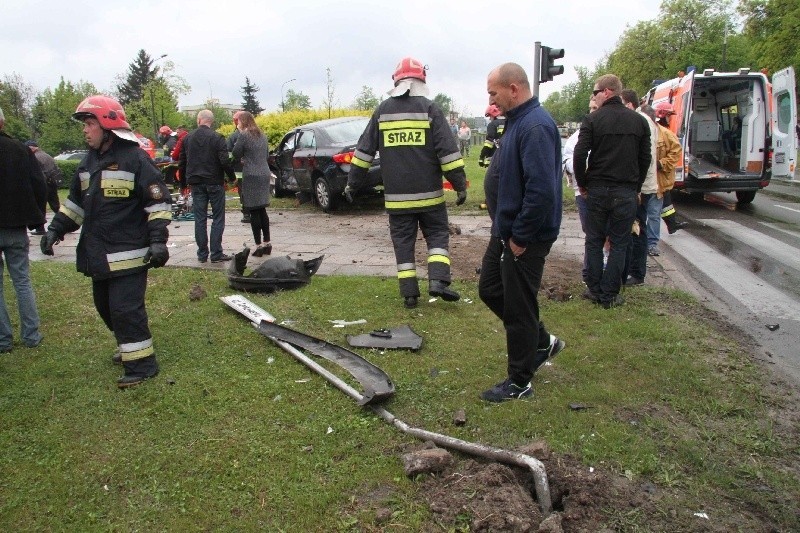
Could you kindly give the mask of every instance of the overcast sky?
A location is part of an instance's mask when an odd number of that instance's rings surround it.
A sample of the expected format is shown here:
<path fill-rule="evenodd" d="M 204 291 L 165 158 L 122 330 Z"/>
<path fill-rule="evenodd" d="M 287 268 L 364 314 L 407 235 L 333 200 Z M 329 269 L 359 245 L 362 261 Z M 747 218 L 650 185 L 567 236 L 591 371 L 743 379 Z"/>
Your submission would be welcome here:
<path fill-rule="evenodd" d="M 364 85 L 380 96 L 392 87 L 391 76 L 399 59 L 409 55 L 427 64 L 431 96 L 441 92 L 452 98 L 456 108 L 466 115 L 483 115 L 487 103 L 485 82 L 488 71 L 507 60 L 523 64 L 532 80 L 534 43 L 565 49 L 565 74 L 539 88 L 542 99 L 576 79 L 574 66 L 592 67 L 613 48 L 626 26 L 656 18 L 661 0 L 633 0 L 598 3 L 585 0 L 533 1 L 406 0 L 399 2 L 348 0 L 221 1 L 189 0 L 149 1 L 6 0 L 0 12 L 0 74 L 17 74 L 38 91 L 56 87 L 61 77 L 73 82 L 89 81 L 102 91 L 113 90 L 141 48 L 154 58 L 167 54 L 157 65 L 171 60 L 175 73 L 191 85 L 191 92 L 180 96 L 179 105 L 203 104 L 210 96 L 224 103 L 239 104 L 246 76 L 261 89 L 256 96 L 267 111 L 279 109 L 282 87 L 309 95 L 313 107 L 321 107 L 326 96 L 326 69 L 330 69 L 336 105 L 350 106 Z"/>

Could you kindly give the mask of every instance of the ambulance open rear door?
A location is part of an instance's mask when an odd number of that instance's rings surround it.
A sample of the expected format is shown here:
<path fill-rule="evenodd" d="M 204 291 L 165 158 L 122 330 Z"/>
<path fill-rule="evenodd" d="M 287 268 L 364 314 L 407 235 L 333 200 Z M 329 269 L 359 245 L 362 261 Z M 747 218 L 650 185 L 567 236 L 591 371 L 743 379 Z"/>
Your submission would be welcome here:
<path fill-rule="evenodd" d="M 771 126 L 772 134 L 772 177 L 788 179 L 793 179 L 797 162 L 798 142 L 795 127 L 797 120 L 797 111 L 795 73 L 792 66 L 775 73 L 772 78 Z"/>

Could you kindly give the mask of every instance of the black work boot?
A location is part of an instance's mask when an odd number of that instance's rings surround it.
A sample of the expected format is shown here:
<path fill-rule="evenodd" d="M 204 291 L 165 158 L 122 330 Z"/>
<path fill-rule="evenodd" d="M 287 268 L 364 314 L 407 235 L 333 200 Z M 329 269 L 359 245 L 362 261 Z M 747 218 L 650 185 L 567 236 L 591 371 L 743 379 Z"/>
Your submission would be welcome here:
<path fill-rule="evenodd" d="M 674 234 L 679 230 L 683 229 L 689 225 L 689 223 L 684 221 L 677 221 L 675 214 L 671 214 L 665 217 L 662 217 L 668 230 L 668 234 Z"/>
<path fill-rule="evenodd" d="M 408 309 L 412 309 L 417 307 L 418 301 L 418 297 L 414 296 L 408 296 L 404 298 L 404 307 Z"/>
<path fill-rule="evenodd" d="M 125 371 L 124 375 L 117 380 L 117 386 L 121 389 L 132 387 L 138 385 L 146 380 L 157 376 L 159 372 L 159 367 L 156 361 L 155 355 L 150 356 L 132 361 L 126 361 L 122 363 Z"/>
<path fill-rule="evenodd" d="M 429 280 L 429 294 L 432 296 L 437 296 L 442 298 L 443 300 L 451 302 L 457 301 L 461 298 L 459 294 L 448 287 L 449 283 L 439 280 Z"/>

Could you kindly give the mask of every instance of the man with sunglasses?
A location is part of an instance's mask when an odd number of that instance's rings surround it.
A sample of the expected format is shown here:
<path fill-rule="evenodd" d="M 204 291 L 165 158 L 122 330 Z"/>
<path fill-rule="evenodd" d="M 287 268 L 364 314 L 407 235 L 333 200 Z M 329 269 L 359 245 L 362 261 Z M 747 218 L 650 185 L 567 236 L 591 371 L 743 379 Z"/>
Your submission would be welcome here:
<path fill-rule="evenodd" d="M 607 309 L 625 303 L 619 295 L 628 243 L 639 200 L 639 195 L 651 161 L 650 142 L 650 130 L 640 115 L 624 106 L 620 96 L 622 85 L 618 77 L 612 74 L 606 74 L 597 79 L 594 85 L 593 96 L 600 109 L 584 117 L 573 158 L 575 177 L 581 193 L 586 195 L 588 208 L 585 249 L 588 270 L 586 282 L 590 299 Z M 603 247 L 607 237 L 611 244 L 606 269 L 603 268 Z"/>

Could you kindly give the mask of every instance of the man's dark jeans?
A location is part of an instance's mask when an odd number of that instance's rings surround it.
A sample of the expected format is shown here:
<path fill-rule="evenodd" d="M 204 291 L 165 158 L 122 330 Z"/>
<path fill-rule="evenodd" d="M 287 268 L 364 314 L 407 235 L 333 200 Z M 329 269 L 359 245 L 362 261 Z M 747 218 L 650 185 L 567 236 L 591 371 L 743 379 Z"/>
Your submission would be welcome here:
<path fill-rule="evenodd" d="M 595 294 L 601 303 L 611 303 L 620 292 L 627 248 L 630 239 L 632 225 L 635 218 L 637 206 L 637 192 L 631 188 L 616 186 L 589 186 L 588 191 L 588 206 L 587 229 L 585 245 L 585 253 L 588 265 L 587 285 L 591 292 Z M 606 268 L 603 270 L 603 247 L 607 237 L 610 242 L 610 250 Z"/>
<path fill-rule="evenodd" d="M 492 236 L 490 240 L 483 258 L 478 289 L 480 298 L 498 318 L 502 319 L 506 334 L 506 341 L 508 353 L 508 377 L 517 385 L 524 386 L 529 382 L 535 370 L 535 357 L 537 348 L 547 348 L 550 342 L 549 335 L 540 319 L 537 295 L 540 287 L 546 257 L 552 246 L 553 242 L 534 242 L 529 244 L 522 255 L 515 258 L 508 246 L 504 246 L 500 238 Z"/>
<path fill-rule="evenodd" d="M 655 196 L 642 194 L 642 203 L 637 206 L 636 218 L 639 222 L 639 235 L 632 234 L 629 242 L 624 271 L 622 276 L 623 284 L 629 275 L 634 278 L 644 281 L 647 270 L 648 244 L 647 227 L 648 218 L 646 197 Z"/>
<path fill-rule="evenodd" d="M 206 261 L 209 256 L 209 237 L 207 231 L 207 211 L 210 202 L 212 210 L 212 221 L 210 233 L 210 256 L 213 261 L 223 256 L 222 240 L 225 224 L 225 191 L 223 185 L 190 185 L 193 199 L 193 212 L 195 220 L 195 238 L 198 249 L 197 256 L 200 261 Z"/>

